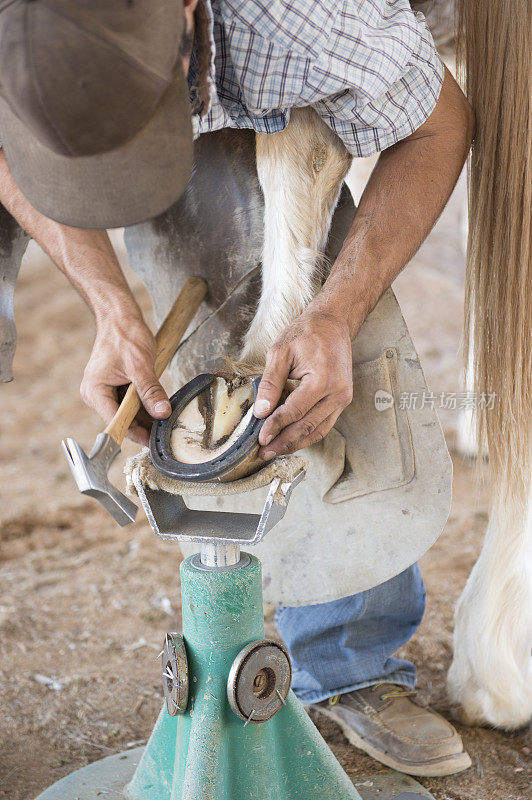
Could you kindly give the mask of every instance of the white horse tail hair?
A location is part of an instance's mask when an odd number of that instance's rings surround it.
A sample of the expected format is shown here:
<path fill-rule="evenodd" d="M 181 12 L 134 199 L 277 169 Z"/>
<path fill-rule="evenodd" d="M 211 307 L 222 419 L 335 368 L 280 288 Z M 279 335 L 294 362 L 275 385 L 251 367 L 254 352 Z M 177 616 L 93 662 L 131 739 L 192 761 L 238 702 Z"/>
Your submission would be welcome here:
<path fill-rule="evenodd" d="M 530 492 L 532 468 L 532 43 L 532 0 L 516 0 L 509 6 L 506 0 L 457 0 L 458 26 L 457 54 L 464 73 L 465 91 L 476 115 L 476 132 L 472 150 L 469 179 L 469 231 L 466 282 L 466 314 L 465 337 L 473 336 L 475 382 L 478 393 L 495 394 L 494 409 L 478 409 L 478 438 L 487 442 L 493 481 L 498 491 L 502 482 L 508 495 L 523 506 Z"/>

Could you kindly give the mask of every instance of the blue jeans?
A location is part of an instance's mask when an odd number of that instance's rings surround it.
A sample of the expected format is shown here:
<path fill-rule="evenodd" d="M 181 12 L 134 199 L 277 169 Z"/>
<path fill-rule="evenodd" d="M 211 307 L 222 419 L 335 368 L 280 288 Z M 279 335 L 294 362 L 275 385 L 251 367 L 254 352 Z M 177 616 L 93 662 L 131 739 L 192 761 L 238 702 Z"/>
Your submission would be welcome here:
<path fill-rule="evenodd" d="M 421 622 L 425 606 L 425 590 L 418 565 L 414 564 L 402 573 L 378 586 L 350 597 L 322 604 L 300 607 L 278 606 L 275 617 L 276 625 L 291 654 L 293 669 L 292 688 L 299 699 L 306 703 L 319 702 L 332 696 L 385 681 L 413 688 L 416 678 L 416 669 L 412 663 L 393 657 L 393 653 L 411 638 Z"/>

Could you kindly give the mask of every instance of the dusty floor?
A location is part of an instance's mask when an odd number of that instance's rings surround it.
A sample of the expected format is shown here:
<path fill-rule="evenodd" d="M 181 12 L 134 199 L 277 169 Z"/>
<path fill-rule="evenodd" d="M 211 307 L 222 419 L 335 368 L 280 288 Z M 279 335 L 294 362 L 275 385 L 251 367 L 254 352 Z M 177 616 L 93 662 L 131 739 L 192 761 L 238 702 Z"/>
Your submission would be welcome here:
<path fill-rule="evenodd" d="M 178 611 L 178 549 L 156 539 L 143 519 L 128 529 L 117 528 L 96 503 L 76 493 L 58 443 L 64 435 L 72 435 L 89 447 L 100 425 L 80 401 L 77 388 L 91 347 L 92 324 L 89 312 L 48 260 L 34 249 L 24 266 L 15 301 L 20 338 L 13 383 L 0 386 L 0 798 L 29 800 L 47 785 L 79 766 L 146 741 L 161 704 L 159 665 L 155 660 L 165 631 L 175 628 Z M 428 589 L 428 609 L 420 631 L 403 651 L 418 663 L 421 695 L 443 714 L 448 714 L 444 686 L 451 655 L 453 607 L 480 548 L 487 517 L 485 490 L 475 488 L 473 467 L 455 455 L 454 505 L 444 534 L 421 562 Z M 458 390 L 462 281 L 460 237 L 463 185 L 423 249 L 396 285 L 433 391 Z M 461 732 L 474 766 L 460 776 L 422 781 L 439 800 L 529 800 L 531 731 L 509 735 L 491 730 L 462 728 Z M 375 762 L 350 747 L 334 724 L 315 718 L 319 728 L 352 778 L 379 769 Z M 457 412 L 445 412 L 443 419 L 450 446 L 455 442 Z M 136 278 L 131 279 L 145 309 L 150 308 L 146 295 Z"/>

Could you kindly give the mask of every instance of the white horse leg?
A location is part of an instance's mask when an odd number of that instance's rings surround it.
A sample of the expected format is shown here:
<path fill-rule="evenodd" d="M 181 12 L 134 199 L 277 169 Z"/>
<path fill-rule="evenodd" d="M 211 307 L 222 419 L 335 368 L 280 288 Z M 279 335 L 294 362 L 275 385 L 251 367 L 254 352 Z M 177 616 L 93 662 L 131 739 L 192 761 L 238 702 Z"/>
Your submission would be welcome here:
<path fill-rule="evenodd" d="M 480 455 L 487 459 L 487 450 L 483 449 L 479 454 L 476 430 L 476 423 L 474 409 L 467 407 L 459 411 L 456 445 L 457 452 L 465 458 L 475 458 Z M 473 393 L 475 388 L 475 382 L 473 368 L 473 329 L 469 336 L 469 346 L 466 365 L 463 377 L 463 387 L 466 392 Z M 466 204 L 464 200 L 464 212 L 461 216 L 461 224 L 459 230 L 459 239 L 465 261 L 468 235 L 468 226 Z"/>
<path fill-rule="evenodd" d="M 13 379 L 12 366 L 17 340 L 17 335 L 14 318 L 14 294 L 15 286 L 24 253 L 30 238 L 22 229 L 4 207 L 0 205 L 0 382 L 8 382 Z"/>
<path fill-rule="evenodd" d="M 457 430 L 456 448 L 459 454 L 466 458 L 475 458 L 479 455 L 476 431 L 476 425 L 474 408 L 467 407 L 459 411 Z M 464 372 L 464 390 L 469 393 L 474 392 L 473 355 L 473 337 L 471 334 L 467 362 Z"/>
<path fill-rule="evenodd" d="M 486 724 L 507 729 L 515 729 L 527 723 L 532 716 L 532 496 L 528 502 L 528 509 L 517 508 L 507 494 L 501 494 L 495 499 L 481 554 L 470 575 L 455 612 L 454 657 L 448 676 L 448 690 L 451 703 L 456 707 L 457 716 L 467 724 Z"/>
<path fill-rule="evenodd" d="M 292 109 L 290 123 L 284 131 L 274 134 L 257 134 L 257 170 L 265 201 L 265 216 L 262 273 L 262 290 L 258 308 L 245 338 L 241 359 L 248 364 L 262 366 L 269 348 L 285 327 L 301 313 L 320 287 L 318 263 L 323 251 L 343 180 L 352 160 L 340 140 L 311 108 Z"/>

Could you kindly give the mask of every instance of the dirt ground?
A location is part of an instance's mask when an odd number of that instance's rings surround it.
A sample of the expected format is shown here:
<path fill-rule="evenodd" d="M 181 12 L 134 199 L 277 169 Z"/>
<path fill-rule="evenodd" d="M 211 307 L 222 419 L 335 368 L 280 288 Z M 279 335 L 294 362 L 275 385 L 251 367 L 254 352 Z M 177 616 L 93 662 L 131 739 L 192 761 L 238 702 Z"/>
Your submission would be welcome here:
<path fill-rule="evenodd" d="M 24 264 L 16 296 L 16 313 L 20 339 L 15 364 L 15 381 L 0 388 L 0 797 L 10 800 L 29 800 L 50 783 L 87 763 L 146 741 L 161 704 L 162 692 L 157 657 L 165 631 L 175 629 L 178 614 L 178 549 L 155 538 L 141 514 L 137 523 L 125 529 L 117 527 L 96 502 L 77 494 L 59 446 L 62 436 L 73 435 L 88 448 L 100 428 L 96 417 L 83 406 L 77 390 L 90 350 L 93 330 L 90 314 L 62 276 L 34 246 Z M 428 609 L 420 630 L 402 653 L 418 663 L 420 695 L 448 717 L 444 678 L 451 659 L 453 608 L 480 549 L 487 518 L 485 489 L 475 487 L 474 466 L 455 454 L 454 503 L 444 534 L 421 562 L 428 590 Z M 427 243 L 397 282 L 396 288 L 433 392 L 458 390 L 463 262 L 461 240 L 464 188 L 462 184 Z M 422 780 L 439 800 L 529 800 L 531 731 L 507 734 L 491 730 L 460 728 L 474 767 L 455 777 Z M 334 723 L 315 717 L 315 722 L 352 779 L 380 769 L 374 761 L 349 746 Z M 451 450 L 455 446 L 457 412 L 446 411 L 442 418 Z M 138 280 L 127 272 L 146 312 L 150 301 Z M 115 481 L 121 481 L 119 467 L 113 467 Z M 137 448 L 128 443 L 126 456 Z"/>

